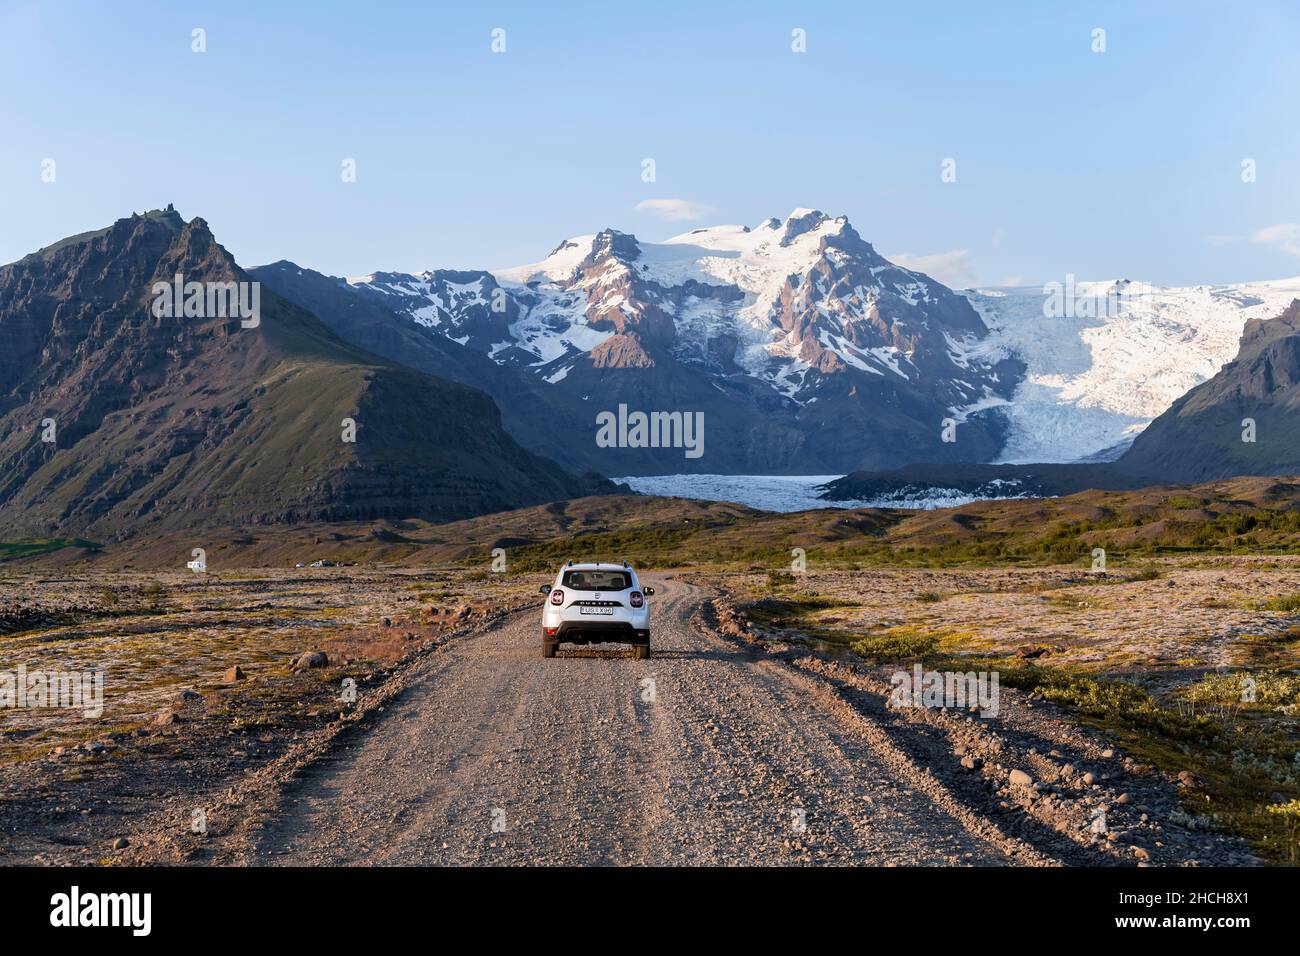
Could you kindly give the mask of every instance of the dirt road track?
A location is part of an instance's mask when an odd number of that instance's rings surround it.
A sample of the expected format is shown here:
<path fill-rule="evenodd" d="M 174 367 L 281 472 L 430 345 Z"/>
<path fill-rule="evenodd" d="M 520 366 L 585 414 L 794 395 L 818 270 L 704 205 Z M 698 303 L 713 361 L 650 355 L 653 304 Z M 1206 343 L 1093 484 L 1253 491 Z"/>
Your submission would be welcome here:
<path fill-rule="evenodd" d="M 681 581 L 656 580 L 651 660 L 637 661 L 624 646 L 563 647 L 555 660 L 540 657 L 538 612 L 532 609 L 509 616 L 502 625 L 454 642 L 428 660 L 415 680 L 367 732 L 344 740 L 287 787 L 271 823 L 260 832 L 243 862 L 294 864 L 715 864 L 824 862 L 884 865 L 1038 863 L 1051 861 L 953 804 L 950 795 L 920 768 L 904 766 L 831 712 L 805 675 L 691 624 L 705 594 Z"/>

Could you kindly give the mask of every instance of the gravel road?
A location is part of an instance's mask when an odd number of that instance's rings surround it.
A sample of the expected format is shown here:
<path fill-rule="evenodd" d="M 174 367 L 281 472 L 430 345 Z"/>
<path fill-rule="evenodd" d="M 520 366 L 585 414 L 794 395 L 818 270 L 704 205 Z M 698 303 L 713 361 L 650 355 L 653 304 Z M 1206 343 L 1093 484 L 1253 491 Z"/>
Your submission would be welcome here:
<path fill-rule="evenodd" d="M 787 864 L 800 862 L 880 865 L 1041 863 L 1053 861 L 964 811 L 921 767 L 899 766 L 898 753 L 833 714 L 808 676 L 691 623 L 706 593 L 681 581 L 658 578 L 652 613 L 652 659 L 639 662 L 622 645 L 562 646 L 559 657 L 547 661 L 540 655 L 539 614 L 534 608 L 511 615 L 500 625 L 457 641 L 430 658 L 405 692 L 388 705 L 375 726 L 338 744 L 287 787 L 272 821 L 256 837 L 247 862 L 279 864 Z"/>

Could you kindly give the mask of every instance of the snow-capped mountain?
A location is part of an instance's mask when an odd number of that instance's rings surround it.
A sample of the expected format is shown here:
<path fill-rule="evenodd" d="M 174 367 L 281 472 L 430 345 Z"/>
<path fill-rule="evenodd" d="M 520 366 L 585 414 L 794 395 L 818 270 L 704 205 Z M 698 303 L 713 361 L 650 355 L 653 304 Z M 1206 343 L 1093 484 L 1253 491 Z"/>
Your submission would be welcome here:
<path fill-rule="evenodd" d="M 699 229 L 656 244 L 611 230 L 567 240 L 540 263 L 490 272 L 432 271 L 416 276 L 383 272 L 350 282 L 387 298 L 388 304 L 457 341 L 483 349 L 501 363 L 535 366 L 546 379 L 561 378 L 577 355 L 594 351 L 609 365 L 612 349 L 607 340 L 625 333 L 668 347 L 683 361 L 720 371 L 739 369 L 800 404 L 815 399 L 816 372 L 852 367 L 871 374 L 913 380 L 928 371 L 943 374 L 958 412 L 995 397 L 978 341 L 987 331 L 964 299 L 928 277 L 890 264 L 854 231 L 845 217 L 832 219 L 815 210 L 797 209 L 784 221 L 773 218 L 756 227 L 727 226 Z M 635 348 L 622 357 L 635 361 Z"/>
<path fill-rule="evenodd" d="M 706 410 L 724 430 L 715 441 L 716 456 L 698 469 L 718 471 L 720 465 L 775 472 L 807 473 L 918 460 L 985 460 L 1002 449 L 1006 423 L 994 409 L 1008 402 L 1024 369 L 1007 349 L 990 347 L 986 326 L 967 300 L 929 277 L 888 262 L 842 218 L 800 208 L 783 220 L 772 218 L 755 227 L 727 226 L 698 229 L 657 244 L 612 230 L 565 240 L 541 263 L 489 272 L 378 273 L 348 282 L 357 292 L 503 364 L 529 370 L 545 382 L 604 408 L 623 398 L 641 408 Z M 682 470 L 682 462 L 660 453 L 629 469 Z M 945 417 L 962 424 L 957 443 L 941 441 Z"/>
<path fill-rule="evenodd" d="M 1045 286 L 954 290 L 883 258 L 844 218 L 799 209 L 753 226 L 714 226 L 652 244 L 612 229 L 563 241 L 541 262 L 499 270 L 380 273 L 348 281 L 348 289 L 545 386 L 560 407 L 577 408 L 571 418 L 627 400 L 632 408 L 708 411 L 719 442 L 695 465 L 652 452 L 580 456 L 584 467 L 624 474 L 682 471 L 802 474 L 895 466 L 915 462 L 1061 462 L 1117 458 L 1148 423 L 1232 358 L 1247 320 L 1277 316 L 1300 291 L 1300 280 L 1166 289 L 1126 280 L 1064 283 L 1059 302 Z M 943 419 L 958 421 L 957 442 L 940 441 Z"/>
<path fill-rule="evenodd" d="M 1072 283 L 1074 301 L 1089 308 L 1051 309 L 1043 286 L 966 290 L 966 294 L 989 328 L 983 347 L 1020 356 L 1028 368 L 1005 411 L 1011 424 L 1006 446 L 997 460 L 1008 462 L 1062 462 L 1097 456 L 1113 459 L 1153 420 L 1190 389 L 1208 379 L 1235 356 L 1247 320 L 1278 317 L 1300 293 L 1300 278 L 1223 286 L 1161 287 L 1126 280 Z"/>

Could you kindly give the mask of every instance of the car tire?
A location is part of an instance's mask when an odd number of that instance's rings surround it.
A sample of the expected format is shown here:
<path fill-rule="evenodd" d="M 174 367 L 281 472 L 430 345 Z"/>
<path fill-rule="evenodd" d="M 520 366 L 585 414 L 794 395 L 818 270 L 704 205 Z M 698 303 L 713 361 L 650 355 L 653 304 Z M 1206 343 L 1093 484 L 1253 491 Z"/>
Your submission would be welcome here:
<path fill-rule="evenodd" d="M 650 659 L 650 646 L 648 640 L 647 642 L 634 644 L 634 659 Z"/>
<path fill-rule="evenodd" d="M 543 641 L 542 646 L 542 654 L 543 658 L 555 658 L 558 650 L 558 642 Z"/>

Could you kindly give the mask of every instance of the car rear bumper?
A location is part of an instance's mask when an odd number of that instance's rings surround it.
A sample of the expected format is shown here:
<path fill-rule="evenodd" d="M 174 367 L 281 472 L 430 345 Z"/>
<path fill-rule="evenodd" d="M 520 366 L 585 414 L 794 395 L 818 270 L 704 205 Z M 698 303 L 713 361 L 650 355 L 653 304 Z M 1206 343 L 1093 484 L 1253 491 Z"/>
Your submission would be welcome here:
<path fill-rule="evenodd" d="M 563 621 L 555 628 L 543 627 L 543 641 L 558 643 L 563 642 L 580 644 L 591 643 L 649 643 L 649 628 L 634 628 L 631 623 L 624 621 Z"/>

